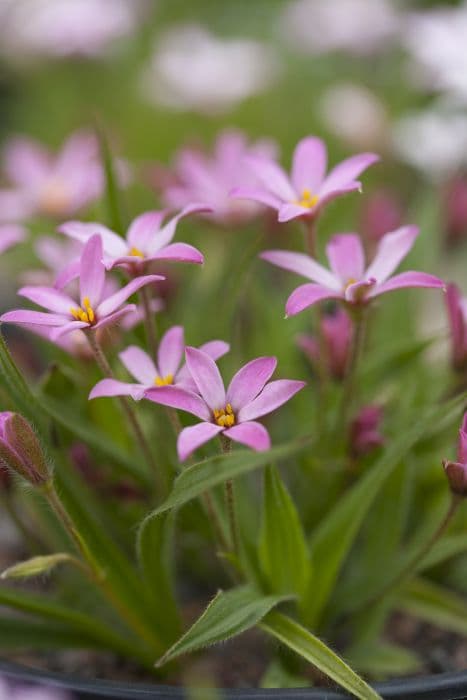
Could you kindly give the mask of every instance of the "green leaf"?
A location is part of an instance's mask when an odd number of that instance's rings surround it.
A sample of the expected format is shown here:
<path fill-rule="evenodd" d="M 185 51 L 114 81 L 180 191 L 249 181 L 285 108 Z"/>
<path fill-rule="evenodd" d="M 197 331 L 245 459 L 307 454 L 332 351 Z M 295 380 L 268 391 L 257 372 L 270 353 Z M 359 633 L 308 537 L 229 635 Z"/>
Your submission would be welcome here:
<path fill-rule="evenodd" d="M 270 466 L 265 469 L 264 482 L 263 517 L 259 545 L 259 557 L 263 573 L 271 592 L 295 594 L 300 598 L 305 592 L 310 575 L 310 563 L 307 545 L 297 510 L 275 466 Z"/>
<path fill-rule="evenodd" d="M 397 676 L 411 675 L 419 671 L 422 665 L 421 659 L 413 652 L 397 645 L 379 641 L 367 645 L 363 645 L 356 648 L 348 655 L 348 659 L 351 664 L 361 672 L 370 674 L 374 678 L 387 678 L 388 675 Z"/>
<path fill-rule="evenodd" d="M 464 532 L 461 534 L 454 534 L 445 536 L 434 544 L 431 550 L 419 563 L 417 567 L 417 571 L 422 571 L 438 565 L 449 559 L 467 551 L 467 538 Z"/>
<path fill-rule="evenodd" d="M 261 688 L 293 688 L 310 687 L 311 683 L 308 679 L 292 673 L 287 670 L 279 660 L 274 660 L 268 667 L 261 680 L 260 685 Z"/>
<path fill-rule="evenodd" d="M 309 593 L 309 609 L 307 613 L 307 620 L 310 625 L 316 626 L 338 576 L 341 567 L 345 561 L 368 512 L 389 476 L 408 452 L 420 439 L 425 438 L 434 426 L 438 431 L 441 424 L 448 424 L 455 420 L 466 399 L 466 393 L 440 406 L 430 407 L 420 420 L 399 436 L 393 439 L 386 451 L 367 473 L 344 495 L 325 519 L 320 523 L 311 540 L 311 552 L 312 560 L 319 563 L 319 576 L 314 578 Z"/>
<path fill-rule="evenodd" d="M 106 645 L 83 633 L 58 624 L 27 621 L 22 619 L 6 618 L 0 618 L 0 649 L 6 650 L 29 649 L 36 649 L 42 652 L 48 649 L 103 649 Z"/>
<path fill-rule="evenodd" d="M 423 579 L 417 578 L 406 585 L 397 598 L 397 607 L 421 619 L 431 623 L 441 628 L 467 636 L 467 603 L 465 598 L 441 586 Z"/>
<path fill-rule="evenodd" d="M 228 639 L 241 633 L 254 626 L 275 606 L 288 598 L 284 596 L 263 596 L 252 587 L 247 585 L 225 592 L 219 591 L 199 619 L 193 625 L 164 655 L 157 664 L 157 667 L 179 656 Z"/>
<path fill-rule="evenodd" d="M 175 481 L 173 489 L 164 503 L 157 509 L 147 516 L 146 520 L 159 515 L 175 507 L 179 507 L 219 484 L 261 467 L 273 461 L 289 458 L 310 446 L 311 438 L 304 438 L 287 443 L 264 452 L 253 452 L 249 450 L 236 450 L 229 454 L 220 454 L 185 469 Z"/>
<path fill-rule="evenodd" d="M 57 553 L 52 555 L 36 556 L 24 561 L 18 563 L 4 570 L 0 576 L 1 579 L 22 578 L 27 578 L 51 572 L 57 565 L 63 563 L 71 563 L 80 566 L 80 562 L 74 557 L 67 553 Z"/>
<path fill-rule="evenodd" d="M 106 189 L 106 201 L 110 228 L 121 235 L 124 234 L 123 220 L 120 202 L 121 196 L 118 186 L 114 162 L 107 138 L 103 130 L 98 127 L 97 131 L 104 168 Z"/>
<path fill-rule="evenodd" d="M 380 695 L 367 684 L 336 654 L 319 639 L 294 620 L 282 614 L 275 612 L 270 612 L 259 625 L 262 629 L 301 656 L 344 688 L 362 700 L 381 700 Z"/>

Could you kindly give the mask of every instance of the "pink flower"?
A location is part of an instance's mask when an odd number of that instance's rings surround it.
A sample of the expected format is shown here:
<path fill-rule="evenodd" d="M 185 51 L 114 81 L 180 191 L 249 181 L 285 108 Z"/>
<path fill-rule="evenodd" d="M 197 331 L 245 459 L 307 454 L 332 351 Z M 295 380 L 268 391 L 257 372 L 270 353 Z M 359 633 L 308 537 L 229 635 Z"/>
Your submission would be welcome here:
<path fill-rule="evenodd" d="M 90 393 L 89 399 L 101 397 L 129 395 L 136 400 L 142 399 L 146 391 L 154 386 L 173 386 L 196 392 L 196 385 L 191 377 L 186 364 L 181 365 L 185 350 L 184 329 L 180 326 L 173 326 L 162 337 L 158 347 L 157 365 L 146 352 L 135 346 L 131 346 L 119 354 L 120 359 L 130 374 L 136 379 L 138 383 L 127 383 L 112 379 L 106 378 L 97 383 Z M 223 341 L 215 340 L 202 345 L 200 349 L 215 361 L 229 351 L 229 345 Z"/>
<path fill-rule="evenodd" d="M 65 287 L 69 280 L 65 277 L 62 285 L 62 275 L 63 271 L 68 269 L 70 265 L 74 265 L 78 274 L 79 266 L 79 260 L 82 248 L 76 241 L 62 240 L 57 240 L 57 237 L 49 236 L 41 236 L 34 242 L 34 251 L 37 257 L 44 266 L 42 269 L 30 269 L 22 272 L 20 278 L 23 284 L 45 285 L 47 286 L 52 285 L 58 288 Z"/>
<path fill-rule="evenodd" d="M 180 461 L 185 460 L 194 450 L 221 433 L 231 440 L 245 445 L 254 450 L 262 451 L 270 448 L 270 438 L 267 430 L 255 419 L 271 412 L 286 402 L 306 384 L 300 381 L 280 380 L 267 383 L 276 368 L 277 360 L 273 357 L 260 357 L 248 363 L 239 370 L 233 378 L 226 392 L 218 367 L 212 358 L 201 350 L 189 346 L 186 350 L 186 360 L 188 369 L 196 386 L 197 392 L 174 386 L 155 387 L 145 391 L 145 397 L 155 402 L 188 412 L 201 419 L 201 423 L 183 429 L 178 438 L 177 448 Z"/>
<path fill-rule="evenodd" d="M 312 217 L 327 203 L 343 194 L 361 189 L 361 183 L 355 179 L 368 167 L 379 159 L 377 155 L 370 153 L 363 153 L 344 160 L 326 175 L 327 159 L 326 146 L 321 139 L 310 136 L 301 140 L 294 150 L 291 177 L 274 161 L 263 157 L 249 157 L 249 163 L 260 184 L 256 187 L 242 185 L 234 188 L 231 193 L 232 197 L 249 199 L 259 202 L 278 210 L 278 221 L 284 222 L 300 217 Z"/>
<path fill-rule="evenodd" d="M 458 287 L 452 283 L 447 286 L 446 303 L 450 328 L 451 344 L 451 358 L 454 369 L 459 370 L 465 369 L 467 362 L 467 299 L 461 297 Z"/>
<path fill-rule="evenodd" d="M 15 224 L 0 224 L 0 254 L 15 246 L 26 238 L 26 232 L 23 227 Z"/>
<path fill-rule="evenodd" d="M 79 329 L 97 329 L 115 322 L 128 313 L 135 310 L 135 306 L 131 304 L 122 305 L 134 293 L 144 285 L 164 279 L 161 275 L 149 275 L 135 278 L 118 291 L 107 296 L 104 289 L 106 281 L 105 268 L 102 261 L 103 253 L 101 236 L 96 235 L 91 237 L 84 247 L 80 260 L 79 284 L 80 288 L 79 302 L 62 291 L 52 287 L 38 286 L 23 287 L 19 290 L 19 294 L 45 308 L 47 312 L 24 310 L 16 310 L 5 313 L 0 317 L 0 321 L 5 322 L 52 327 L 51 339 L 55 340 L 63 335 Z"/>
<path fill-rule="evenodd" d="M 314 281 L 297 287 L 286 302 L 286 315 L 292 316 L 313 304 L 326 299 L 338 299 L 352 305 L 363 304 L 384 293 L 408 287 L 445 288 L 442 280 L 427 273 L 408 271 L 389 277 L 412 247 L 419 231 L 416 226 L 405 226 L 384 236 L 379 243 L 376 254 L 371 264 L 366 269 L 364 253 L 360 238 L 357 234 L 341 234 L 333 236 L 327 245 L 326 250 L 331 270 L 326 269 L 308 255 L 287 251 L 275 250 L 263 252 L 260 257 L 277 266 L 297 273 Z"/>
<path fill-rule="evenodd" d="M 99 157 L 99 148 L 96 138 L 90 133 L 84 131 L 76 133 L 69 137 L 58 154 L 54 156 L 33 139 L 19 137 L 12 139 L 7 145 L 4 158 L 4 172 L 11 185 L 11 189 L 0 189 L 0 219 L 6 221 L 17 221 L 26 219 L 35 214 L 56 218 L 60 218 L 72 215 L 99 197 L 103 191 L 104 181 L 103 172 Z"/>
<path fill-rule="evenodd" d="M 467 496 L 467 413 L 465 413 L 463 419 L 462 425 L 459 431 L 457 461 L 453 462 L 448 460 L 443 460 L 443 466 L 452 492 L 457 495 L 463 496 Z"/>
<path fill-rule="evenodd" d="M 387 231 L 392 231 L 401 226 L 403 213 L 401 204 L 395 194 L 389 190 L 380 189 L 366 197 L 362 205 L 361 218 L 361 223 L 362 233 L 366 236 L 369 241 L 376 243 L 385 235 Z"/>
<path fill-rule="evenodd" d="M 444 230 L 447 244 L 456 244 L 463 240 L 467 235 L 467 177 L 455 176 L 447 185 L 442 194 L 443 218 Z"/>
<path fill-rule="evenodd" d="M 363 456 L 371 452 L 376 448 L 384 444 L 384 437 L 380 431 L 380 427 L 383 417 L 382 407 L 375 405 L 368 405 L 361 408 L 356 418 L 352 421 L 350 431 L 350 445 L 352 453 L 355 457 Z"/>
<path fill-rule="evenodd" d="M 176 156 L 174 167 L 175 182 L 166 185 L 164 189 L 164 198 L 169 206 L 180 207 L 185 206 L 194 201 L 206 202 L 213 209 L 213 218 L 219 223 L 226 225 L 239 223 L 249 220 L 258 214 L 261 207 L 251 202 L 234 201 L 230 196 L 231 189 L 240 182 L 253 187 L 259 184 L 248 159 L 249 155 L 264 158 L 273 158 L 277 149 L 272 142 L 263 140 L 249 145 L 244 134 L 238 131 L 227 130 L 220 133 L 216 141 L 212 155 L 190 148 L 182 149 Z"/>
<path fill-rule="evenodd" d="M 175 234 L 178 221 L 191 214 L 210 211 L 209 207 L 199 204 L 191 204 L 186 207 L 176 216 L 161 226 L 167 211 L 153 211 L 147 212 L 137 217 L 130 226 L 125 239 L 101 224 L 70 221 L 63 224 L 59 227 L 59 231 L 82 243 L 86 243 L 93 235 L 97 234 L 101 237 L 103 246 L 105 267 L 109 270 L 116 266 L 126 267 L 134 274 L 141 274 L 150 262 L 157 261 L 172 261 L 202 264 L 204 260 L 203 255 L 194 247 L 185 243 L 171 243 Z"/>
<path fill-rule="evenodd" d="M 345 376 L 347 369 L 353 334 L 353 327 L 351 319 L 343 309 L 337 309 L 335 313 L 325 315 L 321 321 L 321 330 L 324 342 L 324 346 L 321 352 L 319 340 L 315 337 L 305 334 L 300 334 L 297 339 L 297 343 L 313 365 L 324 362 L 327 366 L 330 375 L 339 380 Z"/>

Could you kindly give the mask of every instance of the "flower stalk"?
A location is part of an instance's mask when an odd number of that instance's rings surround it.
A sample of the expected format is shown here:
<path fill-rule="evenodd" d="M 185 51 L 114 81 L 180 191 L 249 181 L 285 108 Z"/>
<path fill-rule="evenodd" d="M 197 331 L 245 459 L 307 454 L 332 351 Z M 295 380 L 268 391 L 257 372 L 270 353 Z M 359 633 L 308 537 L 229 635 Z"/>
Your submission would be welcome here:
<path fill-rule="evenodd" d="M 236 513 L 235 498 L 234 484 L 232 479 L 228 479 L 225 483 L 225 500 L 229 524 L 230 536 L 232 550 L 234 554 L 238 555 L 240 550 L 239 545 L 239 531 Z M 230 439 L 221 434 L 220 437 L 222 452 L 225 454 L 230 454 L 232 445 Z"/>

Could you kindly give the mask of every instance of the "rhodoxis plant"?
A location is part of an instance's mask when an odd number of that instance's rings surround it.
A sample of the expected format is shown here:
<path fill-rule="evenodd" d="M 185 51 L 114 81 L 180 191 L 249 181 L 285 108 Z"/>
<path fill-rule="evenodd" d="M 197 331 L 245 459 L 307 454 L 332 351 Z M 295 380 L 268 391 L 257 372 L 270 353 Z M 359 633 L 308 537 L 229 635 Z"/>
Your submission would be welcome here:
<path fill-rule="evenodd" d="M 79 242 L 78 263 L 52 244 L 41 246 L 49 284 L 21 287 L 18 294 L 43 308 L 4 311 L 0 321 L 34 330 L 50 342 L 40 346 L 41 374 L 35 373 L 35 345 L 11 333 L 11 349 L 0 336 L 0 495 L 22 537 L 24 554 L 8 562 L 0 589 L 0 646 L 4 649 L 82 648 L 126 658 L 164 682 L 186 678 L 185 654 L 210 654 L 210 646 L 258 627 L 257 685 L 305 685 L 325 676 L 362 700 L 381 697 L 370 683 L 384 676 L 418 672 L 424 663 L 417 652 L 385 633 L 401 613 L 467 635 L 465 516 L 461 508 L 466 494 L 466 435 L 464 418 L 457 460 L 452 462 L 456 430 L 466 403 L 462 303 L 451 286 L 447 296 L 457 381 L 451 383 L 446 359 L 433 363 L 425 349 L 435 340 L 418 337 L 419 303 L 426 297 L 442 306 L 445 283 L 429 271 L 393 273 L 414 245 L 419 228 L 407 225 L 382 237 L 372 261 L 367 265 L 358 234 L 332 234 L 323 241 L 330 269 L 315 250 L 312 257 L 299 250 L 263 250 L 261 258 L 310 280 L 292 293 L 283 319 L 284 276 L 247 253 L 252 230 L 238 230 L 239 246 L 226 237 L 225 269 L 210 244 L 215 225 L 238 222 L 222 198 L 212 220 L 190 232 L 190 218 L 184 222 L 190 243 L 172 243 L 179 218 L 206 211 L 199 193 L 215 189 L 201 160 L 193 157 L 189 181 L 183 186 L 183 210 L 163 225 L 164 211 L 137 212 L 128 227 L 115 215 L 119 194 L 108 166 L 106 187 L 111 223 L 65 222 L 58 229 Z M 317 138 L 304 139 L 296 149 L 291 184 L 273 161 L 247 155 L 246 139 L 218 143 L 218 167 L 231 156 L 242 187 L 251 188 L 251 172 L 265 187 L 253 197 L 278 209 L 280 220 L 306 217 L 316 230 L 318 210 L 333 197 L 359 188 L 358 175 L 376 159 L 371 153 L 350 157 L 325 176 L 325 147 Z M 185 267 L 165 308 L 145 290 L 164 287 L 165 277 L 146 273 L 164 259 L 205 264 Z M 268 637 L 293 651 L 295 656 L 279 653 Z M 403 292 L 412 287 L 433 289 L 430 294 Z M 137 292 L 141 297 L 138 308 L 129 298 Z M 171 281 L 173 266 L 163 271 Z M 247 157 L 253 170 L 243 170 Z M 216 209 L 213 196 L 205 201 Z"/>

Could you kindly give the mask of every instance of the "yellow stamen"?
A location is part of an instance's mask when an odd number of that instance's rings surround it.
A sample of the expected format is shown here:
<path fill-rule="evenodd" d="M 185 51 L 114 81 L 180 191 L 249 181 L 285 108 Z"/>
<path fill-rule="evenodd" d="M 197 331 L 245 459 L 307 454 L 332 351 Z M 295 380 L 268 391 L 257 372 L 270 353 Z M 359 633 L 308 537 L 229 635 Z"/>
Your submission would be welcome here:
<path fill-rule="evenodd" d="M 228 428 L 233 426 L 236 422 L 236 418 L 230 402 L 224 408 L 220 409 L 214 409 L 213 412 L 214 419 L 217 424 L 222 427 Z"/>
<path fill-rule="evenodd" d="M 355 284 L 358 280 L 354 278 L 349 278 L 345 286 L 345 290 L 347 290 L 351 285 Z"/>
<path fill-rule="evenodd" d="M 161 377 L 157 376 L 154 381 L 154 384 L 159 387 L 171 385 L 173 384 L 173 380 L 174 378 L 172 374 L 169 374 L 164 377 Z"/>
<path fill-rule="evenodd" d="M 318 195 L 313 195 L 309 189 L 305 188 L 302 193 L 301 198 L 295 201 L 295 203 L 302 207 L 310 209 L 316 205 L 319 199 Z"/>
<path fill-rule="evenodd" d="M 144 258 L 144 253 L 139 249 L 135 247 L 132 247 L 129 251 L 129 255 L 132 256 L 137 257 Z"/>
<path fill-rule="evenodd" d="M 95 313 L 90 303 L 90 299 L 86 296 L 83 300 L 84 309 L 80 307 L 71 307 L 70 312 L 73 317 L 76 320 L 93 325 L 96 319 Z"/>

